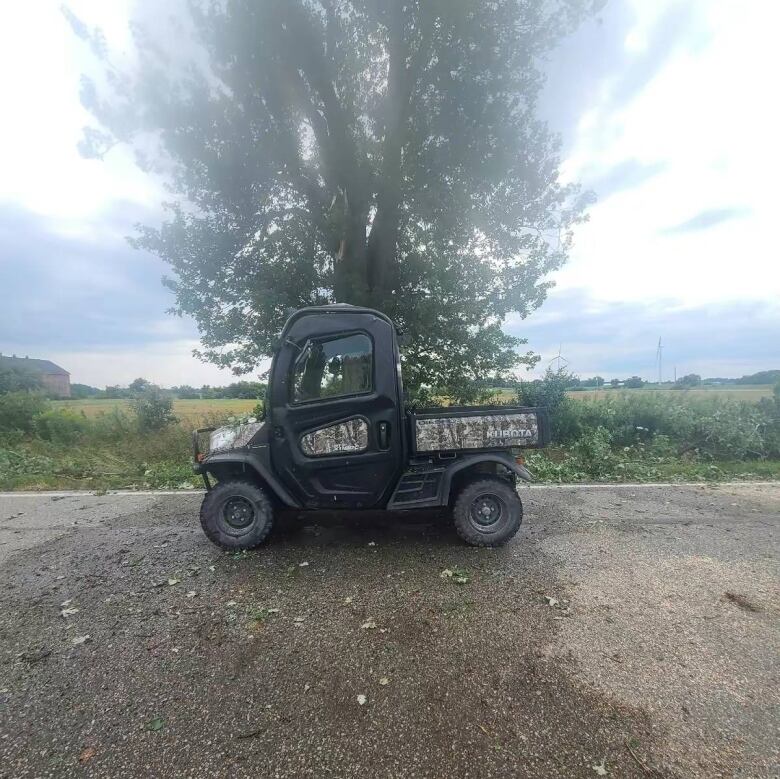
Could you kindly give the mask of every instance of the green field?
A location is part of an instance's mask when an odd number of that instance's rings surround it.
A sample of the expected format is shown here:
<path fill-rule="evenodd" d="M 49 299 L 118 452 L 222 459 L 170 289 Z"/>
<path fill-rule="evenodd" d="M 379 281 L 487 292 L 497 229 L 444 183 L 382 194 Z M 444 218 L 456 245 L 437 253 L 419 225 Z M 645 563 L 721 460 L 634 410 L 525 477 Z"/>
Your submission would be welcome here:
<path fill-rule="evenodd" d="M 248 399 L 176 400 L 174 402 L 174 414 L 182 421 L 196 425 L 202 423 L 206 423 L 232 415 L 250 414 L 257 404 L 258 400 Z M 91 418 L 111 412 L 115 409 L 130 411 L 130 401 L 122 399 L 87 399 L 83 400 L 71 400 L 53 401 L 53 406 L 59 408 L 66 408 Z"/>
<path fill-rule="evenodd" d="M 608 388 L 577 390 L 571 390 L 566 394 L 571 398 L 577 400 L 599 400 L 624 395 L 658 395 L 679 398 L 714 397 L 723 399 L 742 400 L 749 402 L 756 402 L 765 397 L 772 397 L 773 389 L 771 385 L 715 386 L 707 386 L 685 390 L 680 390 L 663 387 L 659 388 L 652 385 L 642 389 Z M 496 391 L 493 397 L 496 402 L 505 403 L 510 401 L 517 395 L 512 388 L 503 388 Z"/>
<path fill-rule="evenodd" d="M 687 390 L 658 389 L 653 387 L 638 389 L 602 389 L 571 391 L 567 395 L 576 400 L 599 400 L 620 395 L 666 395 L 677 398 L 714 397 L 756 402 L 763 397 L 772 397 L 772 387 L 767 385 L 747 386 L 704 387 Z M 174 400 L 174 413 L 182 422 L 195 426 L 219 421 L 230 415 L 243 415 L 251 413 L 258 401 L 251 399 L 178 400 Z M 66 408 L 91 418 L 119 409 L 125 411 L 130 411 L 130 401 L 122 399 L 53 400 L 53 407 Z M 505 403 L 511 402 L 515 396 L 514 390 L 507 388 L 497 390 L 493 398 L 496 402 Z"/>
<path fill-rule="evenodd" d="M 772 396 L 773 388 L 769 385 L 749 385 L 737 386 L 731 385 L 729 386 L 706 386 L 690 389 L 682 390 L 652 387 L 638 389 L 608 388 L 571 391 L 567 394 L 574 399 L 600 399 L 624 393 L 642 395 L 653 394 L 686 397 L 712 397 L 725 398 L 750 402 L 756 402 L 762 398 Z"/>

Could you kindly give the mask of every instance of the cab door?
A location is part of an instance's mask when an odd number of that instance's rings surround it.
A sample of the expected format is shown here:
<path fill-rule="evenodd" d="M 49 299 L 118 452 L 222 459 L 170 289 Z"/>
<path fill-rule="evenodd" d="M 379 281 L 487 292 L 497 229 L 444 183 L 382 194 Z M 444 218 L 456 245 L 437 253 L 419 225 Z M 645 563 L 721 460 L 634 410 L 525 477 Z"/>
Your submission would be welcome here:
<path fill-rule="evenodd" d="M 293 494 L 308 508 L 368 508 L 384 506 L 400 473 L 402 461 L 401 416 L 396 373 L 397 343 L 392 325 L 382 315 L 358 309 L 353 312 L 335 307 L 301 312 L 289 322 L 282 335 L 282 344 L 274 363 L 270 384 L 272 437 L 271 454 L 275 472 Z"/>

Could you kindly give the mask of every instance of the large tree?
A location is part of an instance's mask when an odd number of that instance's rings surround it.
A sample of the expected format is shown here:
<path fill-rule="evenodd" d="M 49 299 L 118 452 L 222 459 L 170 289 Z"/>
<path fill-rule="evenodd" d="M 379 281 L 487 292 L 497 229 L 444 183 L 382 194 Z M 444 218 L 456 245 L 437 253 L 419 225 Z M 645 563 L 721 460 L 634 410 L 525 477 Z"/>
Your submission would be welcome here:
<path fill-rule="evenodd" d="M 464 382 L 534 360 L 500 327 L 510 312 L 524 317 L 543 301 L 550 283 L 545 277 L 565 262 L 573 225 L 582 219 L 587 198 L 559 180 L 559 141 L 536 115 L 543 57 L 598 0 L 192 0 L 185 17 L 135 29 L 136 66 L 118 68 L 99 35 L 71 17 L 74 28 L 104 60 L 106 79 L 84 81 L 82 99 L 101 125 L 86 130 L 82 150 L 99 157 L 116 142 L 135 144 L 141 164 L 164 174 L 175 199 L 166 205 L 170 217 L 160 226 L 142 226 L 134 243 L 163 257 L 176 273 L 165 281 L 176 294 L 176 312 L 192 315 L 201 329 L 204 359 L 247 372 L 266 355 L 291 308 L 337 301 L 375 307 L 388 313 L 409 336 L 404 355 L 407 383 L 462 387 Z"/>

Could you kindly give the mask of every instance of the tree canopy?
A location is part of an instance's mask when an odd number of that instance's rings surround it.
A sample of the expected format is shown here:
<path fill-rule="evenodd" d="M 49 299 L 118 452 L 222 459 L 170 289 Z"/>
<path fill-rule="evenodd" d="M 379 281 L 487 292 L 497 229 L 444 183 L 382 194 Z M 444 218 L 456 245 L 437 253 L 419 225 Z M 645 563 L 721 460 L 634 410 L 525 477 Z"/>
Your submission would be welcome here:
<path fill-rule="evenodd" d="M 23 369 L 16 366 L 12 367 L 8 366 L 0 365 L 0 395 L 17 392 L 28 391 L 41 390 L 42 386 L 40 375 L 32 371 Z"/>
<path fill-rule="evenodd" d="M 290 309 L 336 301 L 376 307 L 391 316 L 409 337 L 404 353 L 406 383 L 455 387 L 535 359 L 516 348 L 524 342 L 505 334 L 500 327 L 510 313 L 524 317 L 541 304 L 551 283 L 545 277 L 566 262 L 573 226 L 582 219 L 589 197 L 559 178 L 559 141 L 536 115 L 543 57 L 598 4 L 598 0 L 232 0 L 213 2 L 192 0 L 188 13 L 157 27 L 135 27 L 136 66 L 117 66 L 100 35 L 70 16 L 75 31 L 90 42 L 105 64 L 105 78 L 83 81 L 82 100 L 100 124 L 85 131 L 82 153 L 100 157 L 116 142 L 134 144 L 141 165 L 165 176 L 172 194 L 164 224 L 141 226 L 134 243 L 161 256 L 175 272 L 165 282 L 176 294 L 175 312 L 194 316 L 202 334 L 202 357 L 240 372 L 252 370 L 269 351 Z"/>

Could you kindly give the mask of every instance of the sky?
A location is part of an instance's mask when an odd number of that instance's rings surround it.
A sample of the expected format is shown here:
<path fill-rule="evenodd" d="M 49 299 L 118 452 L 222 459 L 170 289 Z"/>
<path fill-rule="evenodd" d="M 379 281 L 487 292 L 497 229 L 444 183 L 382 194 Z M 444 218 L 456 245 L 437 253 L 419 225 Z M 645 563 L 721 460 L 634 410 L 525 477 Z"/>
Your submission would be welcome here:
<path fill-rule="evenodd" d="M 543 65 L 548 79 L 538 110 L 562 139 L 562 179 L 580 182 L 599 196 L 587 223 L 577 229 L 569 263 L 551 277 L 556 284 L 544 305 L 525 320 L 510 316 L 504 329 L 523 338 L 542 357 L 537 374 L 560 354 L 577 375 L 658 377 L 657 344 L 663 339 L 663 379 L 693 372 L 708 376 L 735 376 L 780 366 L 780 259 L 775 226 L 776 181 L 780 180 L 780 111 L 774 98 L 780 55 L 775 39 L 780 20 L 780 4 L 753 0 L 614 0 L 562 44 Z M 54 360 L 71 372 L 71 381 L 103 387 L 143 376 L 161 385 L 230 383 L 232 375 L 191 356 L 199 338 L 194 322 L 165 313 L 174 301 L 160 281 L 166 269 L 158 258 L 131 248 L 125 240 L 138 222 L 156 222 L 165 193 L 160 183 L 138 170 L 128 149 L 116 145 L 102 161 L 82 159 L 76 149 L 84 126 L 94 123 L 79 101 L 80 76 L 94 67 L 91 52 L 71 31 L 57 0 L 5 4 L 0 11 L 0 57 L 5 109 L 0 139 L 0 352 Z M 135 0 L 67 0 L 67 6 L 86 22 L 101 27 L 111 48 L 131 56 L 128 22 L 137 7 Z"/>

